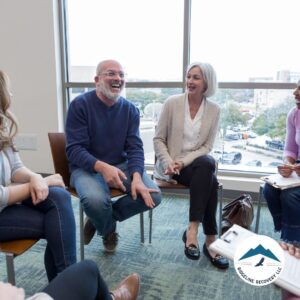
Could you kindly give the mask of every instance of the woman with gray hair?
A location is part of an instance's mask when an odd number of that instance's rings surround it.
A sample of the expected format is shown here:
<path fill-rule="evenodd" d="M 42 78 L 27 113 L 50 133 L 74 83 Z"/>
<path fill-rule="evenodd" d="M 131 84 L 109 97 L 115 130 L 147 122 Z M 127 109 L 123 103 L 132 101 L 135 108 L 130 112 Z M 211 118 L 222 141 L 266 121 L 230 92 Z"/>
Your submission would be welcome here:
<path fill-rule="evenodd" d="M 217 229 L 216 218 L 218 182 L 215 173 L 215 161 L 212 156 L 208 155 L 212 149 L 217 132 L 220 115 L 220 109 L 218 105 L 207 99 L 215 94 L 217 86 L 216 73 L 212 66 L 208 63 L 194 62 L 187 68 L 186 77 L 186 93 L 172 96 L 166 100 L 159 119 L 154 139 L 154 147 L 157 159 L 154 174 L 157 179 L 182 183 L 190 188 L 189 227 L 183 234 L 184 250 L 186 256 L 190 259 L 196 260 L 200 258 L 200 251 L 198 243 L 198 228 L 201 222 L 206 238 L 203 247 L 204 254 L 208 257 L 212 264 L 218 268 L 225 269 L 229 266 L 228 260 L 209 249 L 209 245 L 216 239 Z"/>

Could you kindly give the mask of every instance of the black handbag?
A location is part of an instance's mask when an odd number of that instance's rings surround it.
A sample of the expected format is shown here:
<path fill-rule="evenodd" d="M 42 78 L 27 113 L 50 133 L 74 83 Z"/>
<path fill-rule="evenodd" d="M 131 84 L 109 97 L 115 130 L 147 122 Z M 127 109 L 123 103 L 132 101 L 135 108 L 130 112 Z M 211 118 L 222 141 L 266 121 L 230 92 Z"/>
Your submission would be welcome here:
<path fill-rule="evenodd" d="M 254 217 L 253 208 L 253 202 L 252 197 L 248 194 L 243 194 L 229 203 L 222 209 L 222 234 L 228 230 L 234 223 L 249 230 Z"/>

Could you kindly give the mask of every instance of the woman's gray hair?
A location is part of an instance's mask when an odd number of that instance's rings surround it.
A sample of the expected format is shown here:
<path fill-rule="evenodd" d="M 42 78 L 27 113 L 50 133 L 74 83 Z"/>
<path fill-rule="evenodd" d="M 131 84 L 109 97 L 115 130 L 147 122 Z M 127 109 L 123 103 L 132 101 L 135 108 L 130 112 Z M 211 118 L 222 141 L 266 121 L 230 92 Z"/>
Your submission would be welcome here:
<path fill-rule="evenodd" d="M 204 79 L 205 83 L 207 84 L 207 88 L 203 95 L 206 97 L 210 97 L 214 95 L 217 89 L 217 80 L 216 73 L 214 69 L 211 64 L 207 63 L 198 62 L 194 62 L 190 64 L 187 69 L 186 74 L 193 68 L 195 67 L 199 67 L 201 69 Z"/>

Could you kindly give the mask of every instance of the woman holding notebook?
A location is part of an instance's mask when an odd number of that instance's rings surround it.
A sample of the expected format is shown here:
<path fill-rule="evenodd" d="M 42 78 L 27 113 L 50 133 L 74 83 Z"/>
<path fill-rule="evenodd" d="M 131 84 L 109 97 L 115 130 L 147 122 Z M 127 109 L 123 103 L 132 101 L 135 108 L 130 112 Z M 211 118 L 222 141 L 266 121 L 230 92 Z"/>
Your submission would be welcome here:
<path fill-rule="evenodd" d="M 292 255 L 300 259 L 300 187 L 291 188 L 282 190 L 266 183 L 263 192 L 273 219 L 275 231 L 281 231 L 281 237 L 282 241 L 280 244 L 283 249 L 288 251 Z M 278 167 L 278 172 L 284 177 L 289 177 L 294 171 L 298 175 L 300 181 L 300 101 L 300 79 L 294 92 L 296 107 L 291 110 L 287 116 L 286 129 L 287 130 L 284 152 L 284 164 Z"/>

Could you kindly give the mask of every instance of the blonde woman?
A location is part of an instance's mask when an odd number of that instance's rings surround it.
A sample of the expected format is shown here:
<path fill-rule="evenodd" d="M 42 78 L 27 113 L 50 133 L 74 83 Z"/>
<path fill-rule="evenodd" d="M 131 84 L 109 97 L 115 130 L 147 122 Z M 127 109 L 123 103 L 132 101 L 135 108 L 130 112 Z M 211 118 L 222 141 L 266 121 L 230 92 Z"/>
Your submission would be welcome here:
<path fill-rule="evenodd" d="M 46 239 L 47 243 L 44 260 L 48 279 L 50 281 L 55 278 L 57 274 L 76 262 L 75 223 L 71 202 L 70 194 L 66 191 L 62 178 L 59 174 L 52 175 L 45 178 L 25 167 L 13 142 L 18 130 L 16 119 L 10 111 L 11 97 L 8 77 L 4 72 L 0 70 L 0 242 L 21 239 Z"/>

